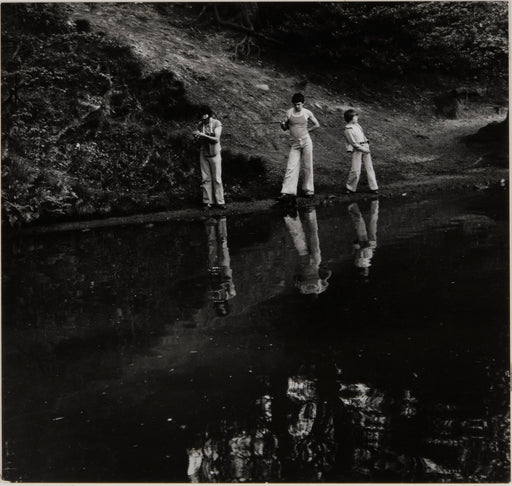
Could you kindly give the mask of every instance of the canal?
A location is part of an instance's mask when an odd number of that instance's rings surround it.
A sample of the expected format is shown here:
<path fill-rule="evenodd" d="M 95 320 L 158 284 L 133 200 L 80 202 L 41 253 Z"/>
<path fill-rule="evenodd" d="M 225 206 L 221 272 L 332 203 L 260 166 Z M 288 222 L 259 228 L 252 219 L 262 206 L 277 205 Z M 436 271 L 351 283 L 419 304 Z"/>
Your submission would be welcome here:
<path fill-rule="evenodd" d="M 507 192 L 499 191 L 464 195 L 446 195 L 401 202 L 382 199 L 248 215 L 207 215 L 202 220 L 31 236 L 3 236 L 2 372 L 3 384 L 3 480 L 45 482 L 509 482 L 509 232 Z"/>

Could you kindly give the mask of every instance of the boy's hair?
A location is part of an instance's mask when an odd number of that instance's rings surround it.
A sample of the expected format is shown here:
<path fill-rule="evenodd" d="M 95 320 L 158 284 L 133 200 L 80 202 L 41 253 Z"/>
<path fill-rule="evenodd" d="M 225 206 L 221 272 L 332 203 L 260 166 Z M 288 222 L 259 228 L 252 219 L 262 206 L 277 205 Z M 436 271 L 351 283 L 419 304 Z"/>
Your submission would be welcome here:
<path fill-rule="evenodd" d="M 348 123 L 352 120 L 355 115 L 357 115 L 357 111 L 353 109 L 349 109 L 344 112 L 344 118 L 347 123 Z"/>
<path fill-rule="evenodd" d="M 292 103 L 304 103 L 305 99 L 303 94 L 301 93 L 295 93 L 292 97 Z"/>
<path fill-rule="evenodd" d="M 197 109 L 198 114 L 201 116 L 207 114 L 211 117 L 215 117 L 215 114 L 212 108 L 208 105 L 200 105 Z"/>

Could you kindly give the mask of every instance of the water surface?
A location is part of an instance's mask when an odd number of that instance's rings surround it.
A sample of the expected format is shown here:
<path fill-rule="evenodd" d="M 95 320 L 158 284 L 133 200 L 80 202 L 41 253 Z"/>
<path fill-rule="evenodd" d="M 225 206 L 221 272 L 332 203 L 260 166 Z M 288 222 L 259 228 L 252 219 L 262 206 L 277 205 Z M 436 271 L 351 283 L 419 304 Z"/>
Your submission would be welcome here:
<path fill-rule="evenodd" d="M 206 217 L 202 220 L 29 237 L 4 237 L 3 248 L 3 475 L 6 480 L 33 482 L 163 482 L 210 481 L 233 482 L 508 482 L 509 474 L 508 450 L 509 361 L 508 204 L 505 193 L 445 197 L 400 204 L 382 200 L 248 216 Z"/>

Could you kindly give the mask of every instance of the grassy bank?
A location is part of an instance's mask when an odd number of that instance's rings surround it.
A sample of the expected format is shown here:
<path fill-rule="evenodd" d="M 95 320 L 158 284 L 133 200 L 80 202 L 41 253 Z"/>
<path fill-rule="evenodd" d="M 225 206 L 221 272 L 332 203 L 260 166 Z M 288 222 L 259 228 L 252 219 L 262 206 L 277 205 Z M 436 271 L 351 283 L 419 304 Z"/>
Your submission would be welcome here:
<path fill-rule="evenodd" d="M 459 87 L 459 81 L 437 76 L 416 85 L 399 78 L 382 78 L 358 70 L 331 66 L 324 70 L 299 57 L 293 58 L 271 45 L 235 58 L 234 51 L 240 40 L 240 34 L 198 23 L 186 4 L 162 7 L 149 4 L 3 5 L 2 10 L 2 193 L 3 221 L 12 224 L 104 217 L 189 207 L 199 201 L 199 176 L 196 146 L 190 135 L 202 105 L 211 105 L 223 121 L 223 169 L 228 202 L 262 199 L 278 193 L 287 153 L 286 136 L 274 122 L 282 117 L 293 91 L 304 91 L 309 107 L 320 121 L 322 129 L 314 133 L 316 192 L 342 189 L 348 166 L 342 140 L 343 110 L 354 105 L 361 113 L 361 121 L 372 142 L 376 169 L 381 185 L 480 170 L 488 178 L 489 166 L 508 165 L 503 138 L 482 136 L 470 146 L 459 141 L 490 123 L 504 120 L 503 100 L 494 92 L 466 88 L 466 95 L 460 99 L 457 120 L 440 117 L 434 101 L 451 87 Z"/>

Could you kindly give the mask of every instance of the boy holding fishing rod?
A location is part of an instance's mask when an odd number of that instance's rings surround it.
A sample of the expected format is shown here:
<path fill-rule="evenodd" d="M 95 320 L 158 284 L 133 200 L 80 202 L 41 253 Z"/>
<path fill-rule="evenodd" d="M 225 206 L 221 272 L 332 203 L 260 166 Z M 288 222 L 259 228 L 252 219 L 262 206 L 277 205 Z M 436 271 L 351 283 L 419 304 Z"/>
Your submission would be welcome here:
<path fill-rule="evenodd" d="M 301 162 L 302 161 L 304 175 L 302 187 L 305 197 L 313 198 L 314 194 L 313 165 L 313 144 L 309 132 L 316 130 L 320 126 L 318 121 L 310 110 L 304 108 L 304 103 L 305 99 L 302 93 L 295 93 L 292 98 L 293 108 L 289 109 L 286 114 L 286 119 L 280 124 L 283 131 L 289 130 L 290 136 L 290 150 L 285 174 L 281 190 L 281 195 L 276 199 L 280 202 L 286 202 L 295 200 L 297 191 Z M 312 122 L 312 126 L 308 127 L 309 120 Z"/>
<path fill-rule="evenodd" d="M 220 121 L 214 117 L 211 108 L 207 107 L 203 109 L 201 120 L 198 124 L 197 128 L 193 133 L 194 138 L 200 142 L 200 166 L 202 181 L 202 196 L 203 206 L 208 209 L 216 205 L 221 209 L 225 209 L 224 192 L 222 180 L 222 164 L 220 138 L 222 133 L 222 125 Z"/>

